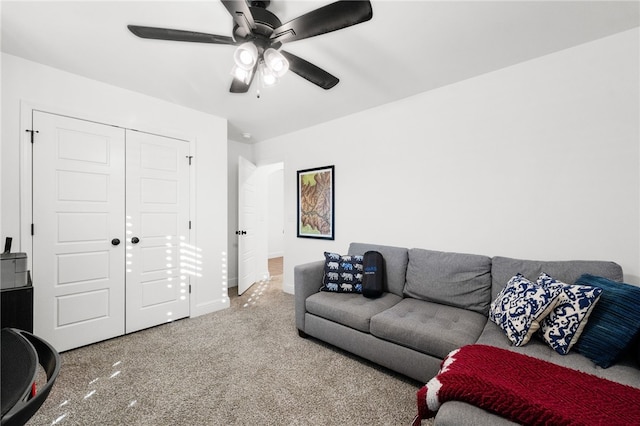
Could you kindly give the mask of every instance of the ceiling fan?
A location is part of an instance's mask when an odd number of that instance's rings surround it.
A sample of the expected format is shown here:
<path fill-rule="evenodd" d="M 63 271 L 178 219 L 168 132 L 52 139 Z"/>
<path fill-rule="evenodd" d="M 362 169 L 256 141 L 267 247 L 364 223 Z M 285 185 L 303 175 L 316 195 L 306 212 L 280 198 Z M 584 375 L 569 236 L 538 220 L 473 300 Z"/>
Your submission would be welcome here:
<path fill-rule="evenodd" d="M 324 89 L 330 89 L 338 83 L 339 79 L 324 70 L 301 58 L 288 52 L 279 50 L 283 43 L 299 40 L 331 32 L 367 21 L 372 18 L 372 10 L 370 1 L 338 1 L 309 12 L 284 24 L 271 12 L 267 10 L 270 0 L 220 0 L 234 20 L 233 37 L 204 33 L 164 28 L 128 25 L 128 29 L 140 38 L 217 44 L 238 45 L 234 55 L 233 79 L 230 89 L 231 93 L 243 93 L 247 92 L 255 76 L 260 75 L 263 85 L 272 85 L 289 70 Z"/>

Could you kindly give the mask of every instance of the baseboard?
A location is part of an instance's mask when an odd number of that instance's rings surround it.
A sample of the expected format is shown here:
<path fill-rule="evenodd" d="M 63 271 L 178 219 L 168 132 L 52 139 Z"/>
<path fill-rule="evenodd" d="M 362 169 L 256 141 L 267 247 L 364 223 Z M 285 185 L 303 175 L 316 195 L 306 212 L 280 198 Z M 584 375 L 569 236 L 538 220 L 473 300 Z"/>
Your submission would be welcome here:
<path fill-rule="evenodd" d="M 227 296 L 227 298 L 218 299 L 202 304 L 196 306 L 191 309 L 190 317 L 195 317 L 225 309 L 230 307 L 230 300 Z"/>
<path fill-rule="evenodd" d="M 288 294 L 295 294 L 294 291 L 294 286 L 292 285 L 288 285 L 285 283 L 283 283 L 283 292 L 284 292 Z"/>

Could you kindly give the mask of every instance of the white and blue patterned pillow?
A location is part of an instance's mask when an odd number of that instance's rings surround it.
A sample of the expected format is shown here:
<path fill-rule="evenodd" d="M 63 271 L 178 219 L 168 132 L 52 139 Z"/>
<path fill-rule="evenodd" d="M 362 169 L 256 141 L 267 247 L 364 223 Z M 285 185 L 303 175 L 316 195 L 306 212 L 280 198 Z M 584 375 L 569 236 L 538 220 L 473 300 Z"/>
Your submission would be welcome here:
<path fill-rule="evenodd" d="M 537 284 L 546 288 L 560 286 L 562 290 L 556 306 L 540 323 L 540 332 L 543 339 L 548 345 L 561 355 L 566 355 L 577 341 L 581 335 L 591 313 L 602 293 L 602 289 L 598 287 L 579 285 L 570 285 L 557 280 L 543 272 L 537 280 Z"/>
<path fill-rule="evenodd" d="M 560 286 L 545 288 L 534 283 L 525 278 L 520 272 L 512 277 L 492 303 L 488 317 L 504 331 L 511 342 L 516 346 L 525 345 L 540 326 L 539 321 L 547 315 L 555 306 L 562 291 Z"/>
<path fill-rule="evenodd" d="M 324 273 L 321 291 L 345 293 L 362 293 L 363 263 L 363 255 L 341 255 L 337 253 L 325 252 L 325 262 Z"/>

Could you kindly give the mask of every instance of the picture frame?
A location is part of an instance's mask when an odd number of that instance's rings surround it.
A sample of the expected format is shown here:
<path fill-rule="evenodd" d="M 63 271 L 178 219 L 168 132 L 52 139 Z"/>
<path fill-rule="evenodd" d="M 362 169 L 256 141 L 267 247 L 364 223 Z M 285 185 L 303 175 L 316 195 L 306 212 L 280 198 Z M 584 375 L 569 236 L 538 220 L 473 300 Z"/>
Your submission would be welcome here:
<path fill-rule="evenodd" d="M 335 180 L 334 165 L 302 170 L 297 171 L 297 237 L 333 240 L 335 239 Z"/>

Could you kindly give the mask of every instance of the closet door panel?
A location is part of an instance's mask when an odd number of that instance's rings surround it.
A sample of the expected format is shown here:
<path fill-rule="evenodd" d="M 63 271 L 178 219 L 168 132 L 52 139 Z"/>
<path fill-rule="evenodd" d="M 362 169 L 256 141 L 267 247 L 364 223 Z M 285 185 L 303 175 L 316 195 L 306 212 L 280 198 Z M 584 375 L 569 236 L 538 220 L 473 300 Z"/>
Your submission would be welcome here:
<path fill-rule="evenodd" d="M 189 271 L 185 270 L 184 251 L 189 242 L 189 143 L 184 141 L 136 131 L 127 131 L 126 139 L 127 173 L 127 211 L 126 322 L 126 333 L 131 332 L 189 316 Z"/>
<path fill-rule="evenodd" d="M 124 130 L 116 127 L 33 110 L 33 128 L 38 131 L 33 146 L 33 219 L 34 227 L 32 259 L 32 274 L 34 290 L 34 332 L 52 344 L 59 352 L 120 335 L 124 333 L 124 244 L 114 245 L 112 239 L 124 241 L 125 137 Z"/>

